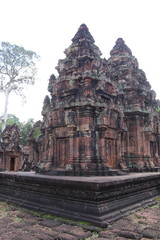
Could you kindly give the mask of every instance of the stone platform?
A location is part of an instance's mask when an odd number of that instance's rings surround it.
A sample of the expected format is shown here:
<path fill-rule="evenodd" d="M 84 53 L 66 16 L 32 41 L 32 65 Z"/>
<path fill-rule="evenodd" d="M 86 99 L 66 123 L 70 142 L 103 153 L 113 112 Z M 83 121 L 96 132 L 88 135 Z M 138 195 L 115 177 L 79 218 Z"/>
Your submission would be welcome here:
<path fill-rule="evenodd" d="M 123 176 L 101 177 L 90 177 L 48 176 L 32 173 L 16 172 L 0 172 L 0 200 L 19 205 L 30 209 L 42 211 L 58 216 L 75 220 L 89 222 L 100 227 L 104 227 L 108 225 L 108 223 L 112 222 L 121 218 L 128 213 L 136 209 L 151 203 L 160 193 L 160 173 L 136 173 Z"/>

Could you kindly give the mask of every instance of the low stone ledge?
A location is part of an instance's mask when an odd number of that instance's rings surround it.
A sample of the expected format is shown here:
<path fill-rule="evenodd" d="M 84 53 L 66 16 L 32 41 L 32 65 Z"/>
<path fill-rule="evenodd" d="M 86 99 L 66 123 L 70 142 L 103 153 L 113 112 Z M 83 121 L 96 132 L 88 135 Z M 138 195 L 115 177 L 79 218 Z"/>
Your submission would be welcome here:
<path fill-rule="evenodd" d="M 38 210 L 53 214 L 55 216 L 60 216 L 76 220 L 89 222 L 98 226 L 104 227 L 109 223 L 122 217 L 133 210 L 150 203 L 160 194 L 160 173 L 142 173 L 130 174 L 126 176 L 102 177 L 88 177 L 46 176 L 38 174 L 18 172 L 14 173 L 4 172 L 0 174 L 0 200 L 14 203 L 27 208 Z"/>

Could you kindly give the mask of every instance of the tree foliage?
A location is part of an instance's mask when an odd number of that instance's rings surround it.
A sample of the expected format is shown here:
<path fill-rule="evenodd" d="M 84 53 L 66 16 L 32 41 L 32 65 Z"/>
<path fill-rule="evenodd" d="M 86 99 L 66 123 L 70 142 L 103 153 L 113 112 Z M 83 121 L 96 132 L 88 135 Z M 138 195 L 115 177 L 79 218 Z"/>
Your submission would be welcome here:
<path fill-rule="evenodd" d="M 36 139 L 41 135 L 41 131 L 39 127 L 35 127 L 33 132 L 32 137 L 34 139 Z"/>
<path fill-rule="evenodd" d="M 15 45 L 12 45 L 8 42 L 3 42 L 1 43 L 0 56 L 0 65 L 1 83 L 0 90 L 3 92 L 9 91 L 13 91 L 18 94 L 23 90 L 24 86 L 24 84 L 33 84 L 35 79 L 35 75 L 37 70 L 35 66 L 35 61 L 38 57 L 35 52 L 26 50 L 23 47 Z"/>
<path fill-rule="evenodd" d="M 37 70 L 36 66 L 36 62 L 38 58 L 39 58 L 35 52 L 29 50 L 25 50 L 22 46 L 13 45 L 8 42 L 3 42 L 1 43 L 0 54 L 0 92 L 4 93 L 5 95 L 4 113 L 3 115 L 4 121 L 4 125 L 6 122 L 7 112 L 8 100 L 10 93 L 13 92 L 23 97 L 24 97 L 24 91 L 23 91 L 26 85 L 30 84 L 34 84 Z"/>
<path fill-rule="evenodd" d="M 31 117 L 31 119 L 28 119 L 28 121 L 24 123 L 21 123 L 20 129 L 21 133 L 21 142 L 24 146 L 27 142 L 27 137 L 29 133 L 33 127 L 34 123 L 34 121 Z"/>
<path fill-rule="evenodd" d="M 13 114 L 8 114 L 7 116 L 7 120 L 6 125 L 13 125 L 15 122 L 19 127 L 21 124 L 19 118 L 17 117 Z M 1 117 L 0 122 L 0 133 L 2 130 L 3 119 Z"/>

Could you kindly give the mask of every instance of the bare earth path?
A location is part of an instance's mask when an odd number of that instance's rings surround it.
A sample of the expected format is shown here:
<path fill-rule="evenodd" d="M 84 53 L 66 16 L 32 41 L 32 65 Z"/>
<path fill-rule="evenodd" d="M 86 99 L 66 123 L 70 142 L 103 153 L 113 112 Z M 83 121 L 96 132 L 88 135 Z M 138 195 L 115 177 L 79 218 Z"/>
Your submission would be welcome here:
<path fill-rule="evenodd" d="M 55 219 L 49 215 L 43 215 L 37 212 L 30 211 L 1 202 L 0 203 L 0 240 L 63 240 L 104 240 L 111 239 L 115 240 L 136 239 L 144 240 L 155 239 L 160 240 L 160 204 L 158 203 L 144 209 L 137 211 L 110 225 L 104 229 L 97 228 L 90 225 L 84 225 L 84 224 L 76 226 L 75 224 Z"/>

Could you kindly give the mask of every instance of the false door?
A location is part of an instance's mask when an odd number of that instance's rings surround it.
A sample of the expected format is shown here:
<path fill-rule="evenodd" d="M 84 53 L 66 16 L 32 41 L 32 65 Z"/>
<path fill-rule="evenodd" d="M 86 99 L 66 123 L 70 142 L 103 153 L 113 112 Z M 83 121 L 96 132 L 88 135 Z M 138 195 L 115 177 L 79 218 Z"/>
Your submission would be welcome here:
<path fill-rule="evenodd" d="M 58 149 L 57 163 L 58 167 L 64 167 L 68 164 L 69 156 L 69 143 L 68 139 L 64 139 L 66 138 L 62 139 L 58 139 L 58 142 L 57 146 L 58 144 L 57 149 L 58 147 L 57 151 Z"/>
<path fill-rule="evenodd" d="M 116 165 L 116 153 L 115 144 L 115 140 L 113 139 L 106 139 L 105 144 L 105 153 L 106 157 L 105 155 L 107 165 L 112 168 L 114 168 Z"/>

